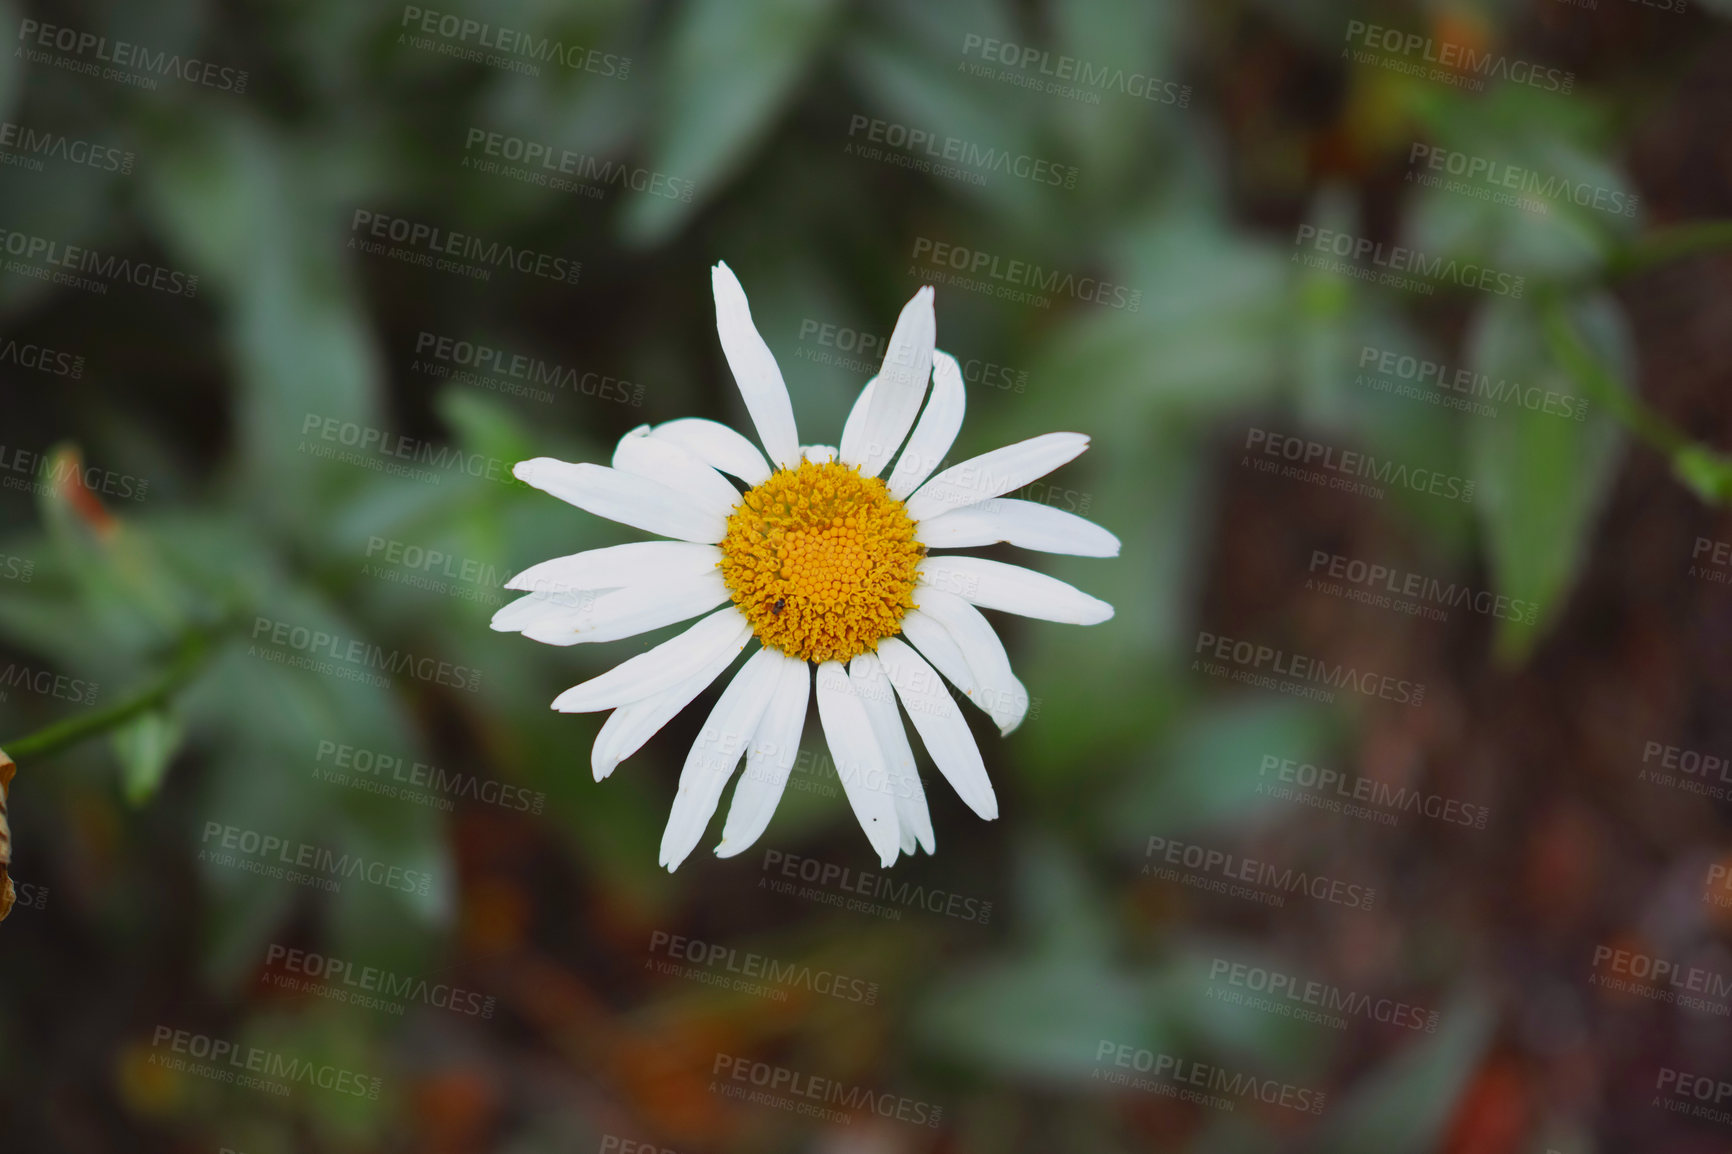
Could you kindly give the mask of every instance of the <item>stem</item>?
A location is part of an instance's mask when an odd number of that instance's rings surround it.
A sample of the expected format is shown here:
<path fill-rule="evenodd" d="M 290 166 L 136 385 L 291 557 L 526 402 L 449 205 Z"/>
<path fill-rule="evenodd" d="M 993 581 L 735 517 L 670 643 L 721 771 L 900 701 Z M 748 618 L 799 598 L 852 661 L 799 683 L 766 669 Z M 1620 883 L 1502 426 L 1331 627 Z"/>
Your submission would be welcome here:
<path fill-rule="evenodd" d="M 1543 326 L 1550 347 L 1561 366 L 1584 387 L 1597 402 L 1611 411 L 1616 418 L 1639 437 L 1667 455 L 1674 455 L 1691 444 L 1690 439 L 1663 417 L 1645 405 L 1637 396 L 1621 386 L 1584 342 L 1571 322 L 1560 299 L 1552 296 L 1543 306 Z"/>
<path fill-rule="evenodd" d="M 1645 403 L 1634 393 L 1624 388 L 1577 332 L 1560 297 L 1553 295 L 1542 300 L 1542 325 L 1549 348 L 1559 364 L 1632 433 L 1669 459 L 1675 476 L 1708 504 L 1732 505 L 1732 458 L 1698 442 Z"/>
<path fill-rule="evenodd" d="M 1732 221 L 1713 220 L 1692 222 L 1651 231 L 1613 254 L 1607 265 L 1607 275 L 1613 279 L 1641 272 L 1660 264 L 1694 255 L 1732 247 Z"/>
<path fill-rule="evenodd" d="M 137 694 L 101 710 L 56 722 L 23 737 L 0 744 L 13 759 L 21 763 L 32 757 L 46 756 L 60 751 L 88 737 L 115 729 L 136 717 L 159 706 L 191 678 L 209 657 L 210 645 L 205 634 L 194 632 L 185 637 L 172 663 L 153 681 Z"/>

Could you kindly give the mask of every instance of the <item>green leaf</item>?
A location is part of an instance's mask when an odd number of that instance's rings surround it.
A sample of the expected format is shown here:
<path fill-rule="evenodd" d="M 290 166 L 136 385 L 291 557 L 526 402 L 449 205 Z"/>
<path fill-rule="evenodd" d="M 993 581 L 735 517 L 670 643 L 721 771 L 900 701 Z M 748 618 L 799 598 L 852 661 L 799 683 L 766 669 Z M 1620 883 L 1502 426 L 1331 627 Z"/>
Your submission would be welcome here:
<path fill-rule="evenodd" d="M 1346 1102 L 1330 1109 L 1333 1119 L 1315 1148 L 1339 1154 L 1425 1154 L 1436 1149 L 1444 1127 L 1488 1043 L 1495 1018 L 1485 998 L 1474 992 L 1452 1000 L 1441 1013 L 1439 1031 L 1383 1064 L 1352 1089 Z"/>
<path fill-rule="evenodd" d="M 653 197 L 636 198 L 626 217 L 627 232 L 646 244 L 669 235 L 746 163 L 753 149 L 793 92 L 794 85 L 824 40 L 838 6 L 835 0 L 691 0 L 684 7 L 672 37 L 653 151 L 655 169 L 692 182 L 697 188 L 690 201 Z"/>
<path fill-rule="evenodd" d="M 335 204 L 343 150 L 337 144 L 312 156 L 297 151 L 293 142 L 251 118 L 233 114 L 189 123 L 155 142 L 147 192 L 161 229 L 179 259 L 206 278 L 199 291 L 218 300 L 241 388 L 234 403 L 241 464 L 261 502 L 286 518 L 305 516 L 308 490 L 324 474 L 306 454 L 304 436 L 309 420 L 339 419 L 376 427 L 380 420 L 381 369 L 377 345 L 354 279 L 357 254 L 341 246 L 354 207 Z"/>
<path fill-rule="evenodd" d="M 181 745 L 185 730 L 179 720 L 163 711 L 154 710 L 145 713 L 115 730 L 111 735 L 112 746 L 121 764 L 123 794 L 131 805 L 140 806 L 152 799 L 160 788 L 169 765 Z"/>
<path fill-rule="evenodd" d="M 1680 481 L 1705 501 L 1717 503 L 1732 503 L 1732 458 L 1697 444 L 1690 444 L 1674 452 L 1672 460 L 1674 472 Z"/>
<path fill-rule="evenodd" d="M 1243 819 L 1268 800 L 1259 796 L 1264 757 L 1321 762 L 1335 725 L 1327 710 L 1294 702 L 1247 699 L 1193 714 L 1160 755 L 1161 771 L 1132 775 L 1128 791 L 1112 798 L 1106 816 L 1115 835 L 1134 841 L 1156 831 L 1176 833 L 1222 821 Z"/>
<path fill-rule="evenodd" d="M 1519 382 L 1532 405 L 1505 400 L 1495 419 L 1474 420 L 1469 431 L 1469 457 L 1477 487 L 1475 501 L 1497 589 L 1513 599 L 1531 603 L 1536 611 L 1502 619 L 1497 644 L 1500 658 L 1519 661 L 1558 615 L 1575 581 L 1595 515 L 1612 479 L 1621 441 L 1619 430 L 1545 349 L 1542 324 L 1531 303 L 1500 299 L 1481 309 L 1468 340 L 1468 364 L 1494 382 Z M 1572 308 L 1572 321 L 1617 380 L 1629 377 L 1629 341 L 1621 315 L 1609 299 L 1595 298 Z M 1570 413 L 1587 404 L 1585 420 L 1565 415 L 1565 401 Z"/>
<path fill-rule="evenodd" d="M 946 979 L 925 1008 L 922 1026 L 934 1047 L 1001 1070 L 1082 1081 L 1098 1071 L 1098 1048 L 1104 1039 L 1147 1045 L 1151 1041 L 1155 1010 L 1148 985 L 1141 976 L 1113 964 L 1117 931 L 1080 861 L 1059 843 L 1037 842 L 1026 847 L 1017 876 L 1018 916 L 1030 948 L 1009 957 L 996 959 Z"/>
<path fill-rule="evenodd" d="M 956 974 L 934 993 L 923 1023 L 924 1032 L 934 1047 L 1001 1070 L 1082 1081 L 1099 1069 L 1096 1054 L 1103 1039 L 1149 1047 L 1155 1040 L 1144 1023 L 1149 1010 L 1145 990 L 1136 982 L 1083 959 L 1037 957 L 992 964 Z"/>

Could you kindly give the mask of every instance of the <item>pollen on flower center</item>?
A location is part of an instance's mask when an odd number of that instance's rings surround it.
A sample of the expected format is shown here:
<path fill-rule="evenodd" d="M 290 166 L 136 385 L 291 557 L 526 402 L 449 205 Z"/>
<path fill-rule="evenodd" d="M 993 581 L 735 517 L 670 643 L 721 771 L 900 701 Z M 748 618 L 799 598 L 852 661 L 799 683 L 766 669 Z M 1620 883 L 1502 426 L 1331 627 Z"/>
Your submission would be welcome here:
<path fill-rule="evenodd" d="M 720 567 L 729 594 L 765 645 L 806 661 L 846 661 L 898 632 L 903 615 L 911 608 L 917 565 L 926 551 L 915 539 L 915 527 L 902 502 L 891 497 L 883 481 L 836 462 L 821 464 L 805 461 L 797 469 L 782 469 L 746 493 L 728 520 Z"/>

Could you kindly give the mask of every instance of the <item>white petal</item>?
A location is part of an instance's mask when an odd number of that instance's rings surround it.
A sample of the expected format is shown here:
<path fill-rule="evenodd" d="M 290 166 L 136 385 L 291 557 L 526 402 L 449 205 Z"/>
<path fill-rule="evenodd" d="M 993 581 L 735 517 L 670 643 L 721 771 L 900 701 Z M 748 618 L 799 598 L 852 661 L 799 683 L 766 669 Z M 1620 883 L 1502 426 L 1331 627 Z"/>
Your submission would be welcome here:
<path fill-rule="evenodd" d="M 931 854 L 935 847 L 934 832 L 915 761 L 888 677 L 877 658 L 868 652 L 853 657 L 849 667 L 850 677 L 865 708 L 880 749 L 884 753 L 900 829 L 900 850 L 912 854 L 918 845 Z"/>
<path fill-rule="evenodd" d="M 846 462 L 862 456 L 867 416 L 876 388 L 877 377 L 872 377 L 862 388 L 847 417 L 839 446 L 839 457 Z"/>
<path fill-rule="evenodd" d="M 569 463 L 550 458 L 538 458 L 517 463 L 512 472 L 522 481 L 596 515 L 663 536 L 689 541 L 714 544 L 722 540 L 726 532 L 725 517 L 703 510 L 688 496 L 655 480 L 590 463 Z"/>
<path fill-rule="evenodd" d="M 965 405 L 965 389 L 961 369 L 953 357 L 940 351 L 934 353 L 932 392 L 909 440 L 892 471 L 888 485 L 891 495 L 900 500 L 905 499 L 925 482 L 950 451 L 964 419 Z"/>
<path fill-rule="evenodd" d="M 543 590 L 531 592 L 503 606 L 494 613 L 489 626 L 494 630 L 502 632 L 518 632 L 541 624 L 574 618 L 604 594 L 600 591 L 588 590 Z"/>
<path fill-rule="evenodd" d="M 556 592 L 615 589 L 633 585 L 662 582 L 715 569 L 721 560 L 721 551 L 714 545 L 675 541 L 651 541 L 599 548 L 541 562 L 516 575 L 505 585 L 505 589 Z"/>
<path fill-rule="evenodd" d="M 592 752 L 592 769 L 595 780 L 600 781 L 610 775 L 620 762 L 639 750 L 646 742 L 713 682 L 731 663 L 734 656 L 724 652 L 716 655 L 699 671 L 676 685 L 635 703 L 614 710 L 598 733 Z"/>
<path fill-rule="evenodd" d="M 811 677 L 809 663 L 768 650 L 780 658 L 781 670 L 773 694 L 747 752 L 747 768 L 736 784 L 723 831 L 722 840 L 715 852 L 722 857 L 732 857 L 753 845 L 767 826 L 777 806 L 797 757 L 810 697 Z"/>
<path fill-rule="evenodd" d="M 790 398 L 776 360 L 754 326 L 744 289 L 725 263 L 719 263 L 712 269 L 712 285 L 716 304 L 718 332 L 725 355 L 762 444 L 772 462 L 784 468 L 796 468 L 800 462 L 798 437 Z"/>
<path fill-rule="evenodd" d="M 1084 434 L 1060 432 L 1045 434 L 986 453 L 947 469 L 921 487 L 907 502 L 908 515 L 916 521 L 923 521 L 950 510 L 1013 491 L 1043 476 L 1076 457 L 1088 447 L 1089 441 Z"/>
<path fill-rule="evenodd" d="M 746 437 L 727 425 L 703 418 L 683 418 L 666 422 L 651 429 L 651 436 L 678 444 L 694 456 L 720 471 L 738 477 L 750 486 L 756 486 L 769 478 L 771 470 L 761 451 Z"/>
<path fill-rule="evenodd" d="M 998 813 L 996 798 L 977 745 L 959 709 L 935 671 L 905 643 L 894 637 L 879 642 L 878 655 L 903 705 L 938 768 L 965 803 L 985 820 L 995 819 Z"/>
<path fill-rule="evenodd" d="M 1056 622 L 1085 625 L 1097 624 L 1113 617 L 1113 606 L 1055 578 L 1018 566 L 979 558 L 959 556 L 931 556 L 919 563 L 917 584 L 952 593 L 978 606 Z"/>
<path fill-rule="evenodd" d="M 744 649 L 752 635 L 751 626 L 737 609 L 730 605 L 698 621 L 683 632 L 645 652 L 632 657 L 612 669 L 565 691 L 554 700 L 551 707 L 562 712 L 593 712 L 630 704 L 677 685 L 711 663 L 716 656 L 726 653 L 730 661 Z"/>
<path fill-rule="evenodd" d="M 741 499 L 741 493 L 714 469 L 673 442 L 650 436 L 650 426 L 644 424 L 623 436 L 616 447 L 612 462 L 614 469 L 634 474 L 667 486 L 689 497 L 693 504 L 707 512 L 726 518 Z"/>
<path fill-rule="evenodd" d="M 899 853 L 900 839 L 899 822 L 889 785 L 886 763 L 865 708 L 843 666 L 834 660 L 822 663 L 817 670 L 817 697 L 819 713 L 825 737 L 847 798 L 868 839 L 885 867 L 893 863 Z"/>
<path fill-rule="evenodd" d="M 513 623 L 505 627 L 531 639 L 558 646 L 617 640 L 682 621 L 708 611 L 728 600 L 728 593 L 719 570 L 663 584 L 630 587 L 603 593 L 531 593 L 515 605 L 532 598 L 546 598 L 559 602 L 560 612 L 540 615 L 533 622 L 521 625 Z M 496 614 L 494 629 L 501 628 Z"/>
<path fill-rule="evenodd" d="M 1025 716 L 1029 703 L 1027 692 L 1012 670 L 1009 659 L 1000 638 L 977 608 L 957 596 L 929 587 L 918 592 L 919 608 L 906 614 L 901 625 L 909 640 L 975 704 L 987 712 L 1004 735 L 1013 731 Z M 962 659 L 967 682 L 958 679 L 947 666 L 953 652 Z M 933 637 L 934 627 L 944 635 L 944 642 Z"/>
<path fill-rule="evenodd" d="M 864 476 L 877 476 L 900 448 L 914 422 L 927 389 L 932 366 L 936 330 L 932 287 L 923 285 L 903 309 L 895 327 L 866 412 L 864 425 L 852 443 L 844 439 L 840 458 L 846 465 L 859 465 Z"/>
<path fill-rule="evenodd" d="M 1097 557 L 1117 557 L 1121 544 L 1114 534 L 1077 515 L 1036 502 L 1007 498 L 993 498 L 946 512 L 917 524 L 916 539 L 933 549 L 967 548 L 1005 542 L 1019 547 L 1052 553 Z"/>
<path fill-rule="evenodd" d="M 901 636 L 918 651 L 921 655 L 966 695 L 973 699 L 978 688 L 975 676 L 957 642 L 937 620 L 917 608 L 906 612 L 901 623 Z M 928 594 L 923 590 L 922 597 Z"/>
<path fill-rule="evenodd" d="M 837 456 L 837 450 L 834 446 L 818 445 L 811 445 L 802 447 L 802 453 L 805 460 L 818 464 L 826 464 L 834 461 Z"/>
<path fill-rule="evenodd" d="M 688 754 L 661 844 L 659 862 L 672 872 L 693 850 L 717 807 L 720 796 L 760 722 L 768 704 L 781 668 L 774 651 L 762 648 L 748 660 L 721 695 Z"/>

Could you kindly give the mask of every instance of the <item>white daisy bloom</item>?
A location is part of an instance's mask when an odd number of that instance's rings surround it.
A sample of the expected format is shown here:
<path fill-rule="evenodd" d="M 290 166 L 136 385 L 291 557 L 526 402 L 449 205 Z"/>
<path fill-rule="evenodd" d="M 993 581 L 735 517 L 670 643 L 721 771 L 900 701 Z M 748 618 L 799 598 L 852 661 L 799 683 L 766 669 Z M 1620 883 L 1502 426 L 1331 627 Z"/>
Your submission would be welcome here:
<path fill-rule="evenodd" d="M 540 458 L 517 464 L 515 476 L 589 512 L 672 540 L 610 546 L 536 564 L 506 584 L 527 594 L 496 612 L 491 627 L 555 645 L 618 640 L 698 617 L 684 632 L 559 695 L 552 707 L 565 712 L 611 711 L 592 748 L 593 775 L 601 781 L 712 683 L 756 640 L 758 647 L 724 688 L 685 763 L 660 851 L 660 863 L 673 871 L 697 845 L 742 757 L 747 766 L 734 790 L 717 854 L 730 857 L 748 848 L 764 831 L 788 781 L 812 697 L 846 796 L 884 867 L 918 847 L 933 852 L 934 835 L 903 712 L 951 788 L 983 819 L 995 819 L 998 805 L 979 750 L 945 679 L 1007 734 L 1022 721 L 1029 700 L 982 608 L 1086 626 L 1108 620 L 1113 607 L 1054 578 L 998 561 L 937 553 L 1003 542 L 1045 552 L 1104 557 L 1120 552 L 1115 535 L 1073 514 L 1004 496 L 1068 462 L 1089 446 L 1082 433 L 1050 433 L 987 453 L 932 475 L 953 445 L 964 415 L 964 382 L 956 359 L 936 350 L 933 290 L 921 287 L 898 317 L 880 374 L 862 389 L 836 446 L 800 445 L 790 397 L 775 358 L 753 325 L 744 291 L 725 263 L 711 270 L 720 341 L 764 451 L 728 426 L 702 418 L 638 427 L 620 440 L 610 467 Z"/>

